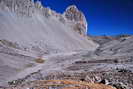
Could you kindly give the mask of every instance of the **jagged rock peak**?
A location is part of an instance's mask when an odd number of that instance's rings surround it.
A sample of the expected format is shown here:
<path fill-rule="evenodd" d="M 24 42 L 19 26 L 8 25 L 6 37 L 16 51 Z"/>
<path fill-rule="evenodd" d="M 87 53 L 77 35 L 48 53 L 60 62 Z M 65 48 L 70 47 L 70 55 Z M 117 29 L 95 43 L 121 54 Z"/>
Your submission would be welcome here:
<path fill-rule="evenodd" d="M 65 17 L 70 20 L 75 21 L 80 21 L 82 18 L 82 14 L 77 8 L 75 5 L 72 5 L 68 7 L 65 12 Z"/>
<path fill-rule="evenodd" d="M 0 0 L 1 5 L 5 6 L 11 11 L 23 16 L 32 16 L 33 14 L 36 10 L 37 8 L 38 10 L 38 11 L 42 12 L 43 10 L 42 11 L 43 7 L 44 6 L 42 6 L 40 1 L 36 1 L 34 4 L 33 0 Z"/>
<path fill-rule="evenodd" d="M 76 30 L 78 29 L 79 33 L 82 34 L 86 34 L 87 32 L 87 22 L 85 16 L 75 5 L 72 5 L 68 7 L 64 13 L 65 17 L 69 20 L 75 22 Z"/>
<path fill-rule="evenodd" d="M 35 7 L 38 8 L 43 8 L 41 1 L 37 0 L 35 3 Z"/>

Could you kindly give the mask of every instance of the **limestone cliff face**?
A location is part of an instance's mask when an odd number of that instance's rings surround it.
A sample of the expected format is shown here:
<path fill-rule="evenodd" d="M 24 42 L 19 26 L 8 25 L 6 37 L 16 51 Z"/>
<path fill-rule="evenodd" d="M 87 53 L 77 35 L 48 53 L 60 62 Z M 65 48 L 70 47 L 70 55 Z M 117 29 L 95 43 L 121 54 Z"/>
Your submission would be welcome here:
<path fill-rule="evenodd" d="M 28 15 L 27 16 L 31 15 L 31 14 L 33 11 L 34 6 L 33 2 L 30 1 L 32 0 L 1 0 L 0 2 L 7 7 L 8 7 L 9 10 L 16 13 L 20 15 L 24 15 L 22 16 L 26 15 L 24 16 Z"/>
<path fill-rule="evenodd" d="M 78 9 L 75 5 L 72 5 L 68 7 L 64 13 L 65 17 L 69 20 L 75 22 L 74 30 L 78 31 L 79 33 L 85 35 L 87 32 L 87 24 L 86 19 L 83 13 L 80 11 Z"/>

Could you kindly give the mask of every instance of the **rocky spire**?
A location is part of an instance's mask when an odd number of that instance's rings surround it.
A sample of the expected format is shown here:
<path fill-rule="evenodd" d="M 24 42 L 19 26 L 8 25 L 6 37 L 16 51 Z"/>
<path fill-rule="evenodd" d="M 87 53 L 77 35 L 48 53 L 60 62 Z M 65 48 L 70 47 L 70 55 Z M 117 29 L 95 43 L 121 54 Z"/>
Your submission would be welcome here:
<path fill-rule="evenodd" d="M 87 32 L 87 24 L 86 19 L 83 13 L 80 11 L 78 9 L 75 5 L 72 5 L 68 7 L 64 13 L 65 17 L 69 20 L 73 22 L 75 22 L 74 30 L 75 29 L 76 30 L 81 34 L 86 34 Z"/>
<path fill-rule="evenodd" d="M 35 3 L 35 7 L 39 9 L 42 9 L 43 7 L 40 1 L 36 1 Z"/>

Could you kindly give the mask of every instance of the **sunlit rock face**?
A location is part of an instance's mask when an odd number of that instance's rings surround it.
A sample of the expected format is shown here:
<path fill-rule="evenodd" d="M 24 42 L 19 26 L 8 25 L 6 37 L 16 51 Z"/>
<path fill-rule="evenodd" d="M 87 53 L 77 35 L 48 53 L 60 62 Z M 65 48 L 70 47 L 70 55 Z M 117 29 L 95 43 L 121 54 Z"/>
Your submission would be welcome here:
<path fill-rule="evenodd" d="M 80 11 L 78 9 L 75 5 L 72 5 L 68 7 L 64 13 L 65 17 L 69 20 L 75 22 L 74 30 L 75 30 L 81 34 L 83 34 L 83 35 L 87 33 L 87 24 L 86 19 L 83 13 Z"/>
<path fill-rule="evenodd" d="M 32 3 L 31 0 L 1 0 L 1 3 L 8 7 L 8 8 L 11 12 L 15 12 L 17 14 L 24 16 L 30 16 L 33 11 L 34 5 L 33 1 Z"/>

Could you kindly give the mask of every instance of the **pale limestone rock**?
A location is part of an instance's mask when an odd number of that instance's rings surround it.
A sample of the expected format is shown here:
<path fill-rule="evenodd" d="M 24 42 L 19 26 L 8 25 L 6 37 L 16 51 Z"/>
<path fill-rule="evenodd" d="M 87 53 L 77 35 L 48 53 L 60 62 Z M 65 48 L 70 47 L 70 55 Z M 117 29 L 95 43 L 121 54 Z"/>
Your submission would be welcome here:
<path fill-rule="evenodd" d="M 75 5 L 72 5 L 68 7 L 64 13 L 65 17 L 69 20 L 74 22 L 75 24 L 74 29 L 79 32 L 79 33 L 84 35 L 85 34 L 87 33 L 87 24 L 86 19 L 83 13 L 80 11 L 78 9 Z"/>

